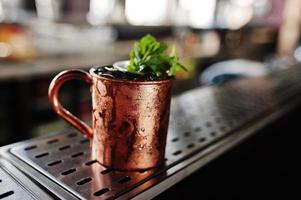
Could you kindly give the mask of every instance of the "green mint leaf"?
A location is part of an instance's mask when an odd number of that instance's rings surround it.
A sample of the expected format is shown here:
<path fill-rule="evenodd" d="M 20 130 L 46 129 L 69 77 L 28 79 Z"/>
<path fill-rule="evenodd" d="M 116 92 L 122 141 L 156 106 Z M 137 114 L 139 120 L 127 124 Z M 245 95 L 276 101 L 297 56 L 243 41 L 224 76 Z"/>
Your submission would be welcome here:
<path fill-rule="evenodd" d="M 128 67 L 128 72 L 134 73 L 145 74 L 154 74 L 158 77 L 173 76 L 177 71 L 182 70 L 188 71 L 183 65 L 179 63 L 179 58 L 175 54 L 175 50 L 174 48 L 171 55 L 167 55 L 165 52 L 167 49 L 167 45 L 163 43 L 158 42 L 152 35 L 148 34 L 142 38 L 139 42 L 135 42 L 134 47 L 130 53 L 129 57 L 130 59 L 130 63 Z"/>

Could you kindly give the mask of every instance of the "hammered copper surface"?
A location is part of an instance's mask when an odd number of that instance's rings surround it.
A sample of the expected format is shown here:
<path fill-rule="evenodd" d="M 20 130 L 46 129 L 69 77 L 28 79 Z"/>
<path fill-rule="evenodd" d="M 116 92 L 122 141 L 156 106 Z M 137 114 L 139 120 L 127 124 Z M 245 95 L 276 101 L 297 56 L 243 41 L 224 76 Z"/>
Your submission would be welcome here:
<path fill-rule="evenodd" d="M 126 170 L 146 169 L 156 167 L 163 163 L 165 151 L 166 141 L 169 119 L 172 79 L 161 81 L 155 81 L 151 82 L 145 81 L 123 81 L 105 78 L 95 75 L 93 69 L 89 72 L 93 75 L 91 90 L 92 94 L 93 114 L 92 120 L 94 133 L 93 144 L 93 148 L 92 156 L 107 167 L 111 167 L 115 169 Z"/>
<path fill-rule="evenodd" d="M 92 157 L 97 160 L 105 166 L 120 170 L 137 170 L 153 168 L 162 164 L 164 160 L 167 132 L 168 128 L 171 94 L 171 89 L 174 78 L 158 81 L 127 81 L 102 77 L 94 73 L 95 68 L 91 68 L 90 74 L 80 70 L 73 70 L 65 71 L 57 75 L 52 82 L 49 88 L 49 96 L 52 106 L 57 113 L 68 122 L 84 134 L 92 138 Z M 58 92 L 63 83 L 71 79 L 81 79 L 91 84 L 92 102 L 93 111 L 92 116 L 92 128 L 91 128 L 62 107 L 58 99 Z"/>

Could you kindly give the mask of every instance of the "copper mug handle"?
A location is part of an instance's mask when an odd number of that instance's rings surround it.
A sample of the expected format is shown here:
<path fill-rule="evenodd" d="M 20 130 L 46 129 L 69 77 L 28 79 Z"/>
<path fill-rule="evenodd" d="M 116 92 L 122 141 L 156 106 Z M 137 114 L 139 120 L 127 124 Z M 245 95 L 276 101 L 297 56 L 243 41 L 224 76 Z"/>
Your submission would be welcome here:
<path fill-rule="evenodd" d="M 92 138 L 93 134 L 93 132 L 92 128 L 71 113 L 62 106 L 58 98 L 60 87 L 67 81 L 75 79 L 83 80 L 87 83 L 91 85 L 92 83 L 92 76 L 88 73 L 82 70 L 65 70 L 67 71 L 63 71 L 57 75 L 55 77 L 51 82 L 49 87 L 48 94 L 49 99 L 52 107 L 57 114 L 70 124 L 77 129 L 82 133 L 90 138 Z"/>

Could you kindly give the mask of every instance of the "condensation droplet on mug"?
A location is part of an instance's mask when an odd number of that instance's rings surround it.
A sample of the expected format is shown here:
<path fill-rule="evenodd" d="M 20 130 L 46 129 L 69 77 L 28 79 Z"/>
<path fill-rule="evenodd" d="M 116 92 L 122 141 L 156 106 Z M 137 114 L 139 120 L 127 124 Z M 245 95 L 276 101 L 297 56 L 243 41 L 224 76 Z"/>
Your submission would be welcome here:
<path fill-rule="evenodd" d="M 137 147 L 139 147 L 139 150 L 143 150 L 145 146 L 144 144 L 141 144 Z"/>

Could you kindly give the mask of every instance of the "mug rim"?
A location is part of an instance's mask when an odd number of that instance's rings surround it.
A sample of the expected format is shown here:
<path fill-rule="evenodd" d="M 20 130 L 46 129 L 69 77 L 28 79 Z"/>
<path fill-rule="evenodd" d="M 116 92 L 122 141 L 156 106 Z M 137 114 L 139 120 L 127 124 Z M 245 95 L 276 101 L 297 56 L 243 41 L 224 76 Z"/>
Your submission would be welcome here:
<path fill-rule="evenodd" d="M 172 82 L 175 80 L 175 76 L 170 76 L 166 79 L 160 80 L 150 80 L 152 81 L 146 80 L 130 80 L 118 79 L 107 77 L 102 76 L 95 73 L 95 70 L 100 66 L 97 66 L 90 68 L 89 72 L 92 76 L 96 78 L 105 80 L 113 82 L 121 83 L 138 84 L 153 85 L 158 84 L 162 84 Z M 124 61 L 115 62 L 113 65 L 119 64 L 123 64 L 129 61 L 126 61 L 128 60 Z"/>

